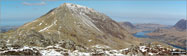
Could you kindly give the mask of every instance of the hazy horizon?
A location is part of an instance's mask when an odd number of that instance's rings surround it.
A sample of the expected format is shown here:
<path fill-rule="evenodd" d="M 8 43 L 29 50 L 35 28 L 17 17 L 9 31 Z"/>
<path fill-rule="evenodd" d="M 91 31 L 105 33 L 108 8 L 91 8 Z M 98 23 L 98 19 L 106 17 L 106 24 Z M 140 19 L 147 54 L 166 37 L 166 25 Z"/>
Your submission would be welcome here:
<path fill-rule="evenodd" d="M 32 21 L 38 18 L 46 13 L 52 9 L 57 7 L 64 3 L 70 3 L 82 5 L 91 8 L 95 9 L 95 10 L 105 14 L 110 17 L 117 22 L 126 21 L 136 24 L 137 23 L 151 23 L 167 25 L 173 25 L 178 21 L 181 19 L 186 19 L 186 1 L 27 1 L 21 0 L 17 1 L 13 1 L 7 0 L 9 1 L 1 0 L 1 19 L 0 26 L 10 26 L 19 25 L 19 26 Z"/>

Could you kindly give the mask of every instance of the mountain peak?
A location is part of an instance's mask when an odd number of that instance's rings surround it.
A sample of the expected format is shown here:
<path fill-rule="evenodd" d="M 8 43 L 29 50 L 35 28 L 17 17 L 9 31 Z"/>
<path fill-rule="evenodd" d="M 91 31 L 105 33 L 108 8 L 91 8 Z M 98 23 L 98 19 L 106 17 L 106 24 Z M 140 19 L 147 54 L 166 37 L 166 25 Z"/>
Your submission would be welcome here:
<path fill-rule="evenodd" d="M 114 21 L 109 17 L 102 13 L 96 11 L 92 9 L 85 6 L 78 5 L 70 3 L 64 3 L 57 8 L 53 9 L 46 14 L 39 18 L 22 26 L 17 29 L 15 34 L 13 34 L 19 36 L 17 37 L 22 37 L 23 39 L 29 37 L 34 37 L 44 39 L 42 38 L 51 39 L 53 40 L 50 40 L 52 44 L 57 42 L 61 40 L 61 39 L 68 40 L 68 39 L 73 41 L 77 44 L 84 45 L 90 47 L 94 45 L 100 44 L 109 46 L 117 49 L 127 47 L 131 45 L 132 44 L 136 44 L 140 42 L 136 41 L 129 41 L 132 40 L 136 40 L 136 38 L 135 38 L 124 29 L 116 22 Z M 42 45 L 38 42 L 34 44 L 42 47 L 43 43 Z M 30 45 L 32 46 L 29 41 L 27 41 L 26 45 Z M 40 41 L 40 39 L 39 39 L 36 41 Z M 91 40 L 91 42 L 90 42 L 87 40 Z M 42 44 L 43 42 L 41 40 L 41 42 Z M 25 43 L 25 40 L 24 42 L 21 43 Z M 51 45 L 49 44 L 48 44 L 46 45 Z M 29 38 L 28 40 L 30 40 Z M 44 43 L 46 43 L 45 41 Z"/>
<path fill-rule="evenodd" d="M 182 19 L 178 21 L 174 26 L 176 28 L 180 30 L 186 30 L 187 29 L 186 24 L 187 26 L 187 20 L 186 19 Z"/>
<path fill-rule="evenodd" d="M 76 11 L 81 12 L 86 12 L 87 13 L 92 12 L 96 12 L 94 9 L 90 8 L 89 8 L 85 6 L 80 5 L 71 3 L 65 3 L 60 6 L 61 7 L 66 7 L 74 11 L 75 13 L 75 11 L 78 12 Z"/>
<path fill-rule="evenodd" d="M 62 7 L 64 5 L 68 7 L 75 8 L 75 7 L 80 8 L 88 8 L 85 6 L 80 5 L 69 3 L 64 3 L 63 5 L 62 3 Z"/>

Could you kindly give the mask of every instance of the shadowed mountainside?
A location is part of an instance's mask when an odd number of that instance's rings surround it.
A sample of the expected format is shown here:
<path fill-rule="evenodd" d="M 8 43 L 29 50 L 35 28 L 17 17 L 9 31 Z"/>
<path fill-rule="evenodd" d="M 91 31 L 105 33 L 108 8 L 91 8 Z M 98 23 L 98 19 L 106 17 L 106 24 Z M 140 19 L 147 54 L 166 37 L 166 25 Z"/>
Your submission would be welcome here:
<path fill-rule="evenodd" d="M 132 23 L 128 22 L 119 22 L 120 25 L 125 29 L 132 34 L 137 32 L 139 30 L 136 29 L 136 25 L 135 27 Z"/>
<path fill-rule="evenodd" d="M 187 20 L 183 19 L 182 19 L 178 21 L 173 27 L 179 30 L 186 30 L 187 28 L 186 24 L 187 26 Z"/>

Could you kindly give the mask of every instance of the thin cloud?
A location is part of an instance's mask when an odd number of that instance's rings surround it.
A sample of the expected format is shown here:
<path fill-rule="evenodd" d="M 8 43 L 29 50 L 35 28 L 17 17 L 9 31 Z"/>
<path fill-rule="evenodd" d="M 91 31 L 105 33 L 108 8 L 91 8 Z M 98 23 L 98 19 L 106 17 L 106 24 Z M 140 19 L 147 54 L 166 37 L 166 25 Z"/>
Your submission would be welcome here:
<path fill-rule="evenodd" d="M 46 3 L 44 2 L 36 3 L 32 3 L 24 2 L 21 4 L 28 6 L 32 6 L 37 5 L 35 6 L 40 5 L 46 5 Z"/>

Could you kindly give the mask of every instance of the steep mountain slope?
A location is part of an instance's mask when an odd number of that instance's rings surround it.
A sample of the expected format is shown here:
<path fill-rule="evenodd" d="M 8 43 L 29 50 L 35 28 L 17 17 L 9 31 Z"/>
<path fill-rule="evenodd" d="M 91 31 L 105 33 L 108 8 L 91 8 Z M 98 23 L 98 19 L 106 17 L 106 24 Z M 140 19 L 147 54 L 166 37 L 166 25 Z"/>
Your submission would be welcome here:
<path fill-rule="evenodd" d="M 85 46 L 90 47 L 97 45 L 105 45 L 110 47 L 111 48 L 119 49 L 123 48 L 128 47 L 133 44 L 133 45 L 137 45 L 139 43 L 138 40 L 131 35 L 116 22 L 111 19 L 111 18 L 102 13 L 100 13 L 90 8 L 88 8 L 84 6 L 77 5 L 69 3 L 65 3 L 58 7 L 48 12 L 48 13 L 33 21 L 25 24 L 17 29 L 15 32 L 10 32 L 6 34 L 9 36 L 4 36 L 5 40 L 9 40 L 8 41 L 7 43 L 20 46 L 26 45 L 27 46 L 46 46 L 54 44 L 59 42 L 62 40 L 70 40 L 76 43 L 76 44 Z"/>
<path fill-rule="evenodd" d="M 129 32 L 131 33 L 135 33 L 139 30 L 136 30 L 136 28 L 132 23 L 128 22 L 119 22 L 119 24 Z"/>
<path fill-rule="evenodd" d="M 174 28 L 175 28 L 179 30 L 186 30 L 187 28 L 186 24 L 187 26 L 187 20 L 183 19 L 179 20 L 174 26 Z"/>

